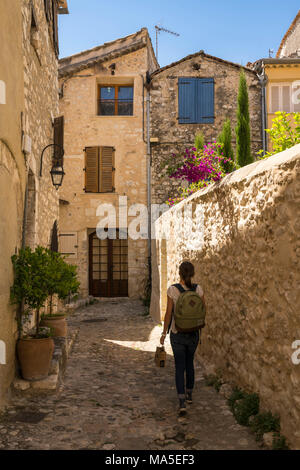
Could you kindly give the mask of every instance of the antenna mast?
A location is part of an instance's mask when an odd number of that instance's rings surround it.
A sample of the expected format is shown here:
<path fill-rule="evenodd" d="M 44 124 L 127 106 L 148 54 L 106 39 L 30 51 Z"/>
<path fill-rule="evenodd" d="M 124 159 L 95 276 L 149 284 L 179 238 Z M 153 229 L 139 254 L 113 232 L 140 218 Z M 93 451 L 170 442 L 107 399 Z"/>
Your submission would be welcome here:
<path fill-rule="evenodd" d="M 156 58 L 158 61 L 158 36 L 160 32 L 165 32 L 169 34 L 171 34 L 175 36 L 179 36 L 181 35 L 177 33 L 169 30 L 160 26 L 156 25 L 155 24 L 156 34 Z"/>

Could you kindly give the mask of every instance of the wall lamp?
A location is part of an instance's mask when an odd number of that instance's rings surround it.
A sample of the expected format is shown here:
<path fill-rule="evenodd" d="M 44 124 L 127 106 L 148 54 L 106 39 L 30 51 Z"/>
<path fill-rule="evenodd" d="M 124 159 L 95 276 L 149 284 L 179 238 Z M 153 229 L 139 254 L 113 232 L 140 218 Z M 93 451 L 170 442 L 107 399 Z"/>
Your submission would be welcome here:
<path fill-rule="evenodd" d="M 44 154 L 47 149 L 51 148 L 51 152 L 52 166 L 50 172 L 52 183 L 56 190 L 62 185 L 63 178 L 65 174 L 63 167 L 63 161 L 64 149 L 60 145 L 54 144 L 48 144 L 43 150 L 41 155 L 40 168 L 40 177 L 42 177 L 42 172 L 43 158 Z"/>

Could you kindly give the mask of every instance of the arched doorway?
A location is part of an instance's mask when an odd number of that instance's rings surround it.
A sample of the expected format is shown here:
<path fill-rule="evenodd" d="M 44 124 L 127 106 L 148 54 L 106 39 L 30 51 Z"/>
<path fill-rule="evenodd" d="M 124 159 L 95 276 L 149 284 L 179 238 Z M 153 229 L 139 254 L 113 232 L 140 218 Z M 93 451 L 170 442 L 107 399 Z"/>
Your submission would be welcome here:
<path fill-rule="evenodd" d="M 89 235 L 89 294 L 97 297 L 128 297 L 128 239 L 118 239 L 119 232 L 117 229 L 117 238 L 100 240 L 95 231 Z"/>

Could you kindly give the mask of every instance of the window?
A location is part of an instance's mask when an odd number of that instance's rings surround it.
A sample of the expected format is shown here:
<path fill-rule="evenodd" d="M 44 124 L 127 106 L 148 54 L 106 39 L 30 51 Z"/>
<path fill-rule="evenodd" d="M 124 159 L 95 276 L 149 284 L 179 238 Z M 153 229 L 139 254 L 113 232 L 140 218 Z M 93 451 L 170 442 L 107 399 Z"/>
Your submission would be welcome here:
<path fill-rule="evenodd" d="M 85 192 L 99 193 L 112 192 L 115 190 L 114 185 L 114 147 L 87 147 L 85 150 Z"/>
<path fill-rule="evenodd" d="M 178 104 L 179 114 L 178 119 L 180 124 L 200 123 L 207 124 L 214 123 L 214 78 L 199 78 L 189 77 L 187 78 L 179 78 L 178 85 Z"/>
<path fill-rule="evenodd" d="M 279 83 L 275 85 L 271 85 L 270 90 L 269 109 L 272 114 L 278 111 L 290 113 L 296 112 L 300 112 L 300 105 L 299 101 L 300 95 L 300 85 L 299 81 L 294 83 Z"/>
<path fill-rule="evenodd" d="M 118 115 L 124 116 L 133 115 L 133 86 L 117 86 L 113 85 L 111 86 L 99 86 L 98 109 L 98 115 L 103 115 L 107 116 Z"/>

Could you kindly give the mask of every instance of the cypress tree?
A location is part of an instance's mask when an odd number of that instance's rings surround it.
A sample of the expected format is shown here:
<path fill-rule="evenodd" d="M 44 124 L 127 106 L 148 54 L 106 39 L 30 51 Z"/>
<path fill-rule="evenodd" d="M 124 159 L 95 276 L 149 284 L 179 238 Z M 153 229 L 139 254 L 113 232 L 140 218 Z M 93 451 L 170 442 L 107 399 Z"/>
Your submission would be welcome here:
<path fill-rule="evenodd" d="M 246 79 L 244 71 L 242 69 L 240 76 L 238 96 L 237 121 L 236 134 L 236 138 L 237 164 L 241 167 L 249 164 L 253 162 L 253 158 L 251 154 L 250 126 L 249 105 L 248 91 Z"/>

